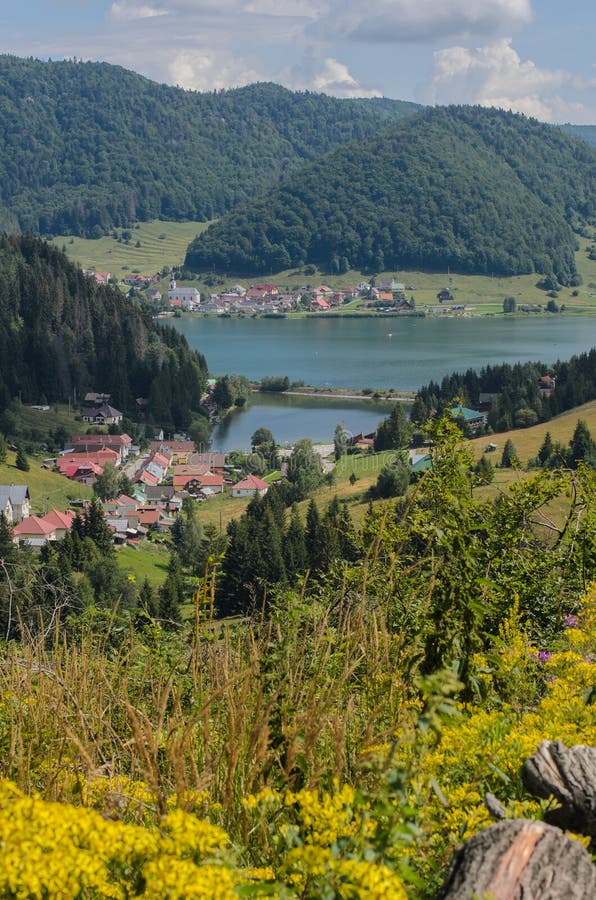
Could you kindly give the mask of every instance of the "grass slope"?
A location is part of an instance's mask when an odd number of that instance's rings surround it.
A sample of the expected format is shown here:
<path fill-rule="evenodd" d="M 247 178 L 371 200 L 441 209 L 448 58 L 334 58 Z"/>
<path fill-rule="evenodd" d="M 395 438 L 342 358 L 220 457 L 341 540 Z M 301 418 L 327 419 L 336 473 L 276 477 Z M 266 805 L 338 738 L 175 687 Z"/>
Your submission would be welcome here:
<path fill-rule="evenodd" d="M 167 266 L 171 269 L 181 264 L 184 258 L 188 244 L 194 237 L 208 226 L 209 222 L 163 222 L 157 219 L 136 226 L 132 231 L 133 238 L 129 243 L 121 242 L 110 236 L 94 240 L 65 235 L 54 236 L 53 243 L 65 252 L 70 259 L 85 269 L 98 271 L 109 272 L 118 279 L 138 272 L 144 274 L 151 275 Z M 137 240 L 141 246 L 136 247 Z"/>
<path fill-rule="evenodd" d="M 52 508 L 63 510 L 69 508 L 72 500 L 80 498 L 91 498 L 92 490 L 87 486 L 70 481 L 63 476 L 43 467 L 41 460 L 29 458 L 30 469 L 27 473 L 15 468 L 15 453 L 9 451 L 6 464 L 0 464 L 0 484 L 23 484 L 28 486 L 31 499 L 31 506 L 32 514 L 44 514 Z"/>
<path fill-rule="evenodd" d="M 158 587 L 163 584 L 167 576 L 169 557 L 169 549 L 166 545 L 152 543 L 147 541 L 137 546 L 128 546 L 119 548 L 116 553 L 116 559 L 120 568 L 141 584 L 147 579 L 153 587 Z"/>

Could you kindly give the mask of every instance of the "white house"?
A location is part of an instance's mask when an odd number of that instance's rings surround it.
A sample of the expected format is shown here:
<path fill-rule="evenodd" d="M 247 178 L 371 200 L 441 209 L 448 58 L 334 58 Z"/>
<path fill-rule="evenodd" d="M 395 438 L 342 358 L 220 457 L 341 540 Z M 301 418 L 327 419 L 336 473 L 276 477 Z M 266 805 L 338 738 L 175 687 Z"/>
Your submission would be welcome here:
<path fill-rule="evenodd" d="M 269 486 L 266 482 L 250 473 L 246 478 L 233 485 L 231 492 L 233 498 L 252 497 L 256 493 L 263 497 L 267 492 Z"/>
<path fill-rule="evenodd" d="M 30 497 L 27 485 L 12 485 L 0 485 L 0 511 L 4 512 L 6 517 L 9 522 L 19 522 L 30 515 Z"/>
<path fill-rule="evenodd" d="M 118 424 L 122 422 L 123 415 L 124 414 L 108 404 L 98 407 L 84 408 L 82 412 L 82 421 L 90 424 L 103 425 Z"/>

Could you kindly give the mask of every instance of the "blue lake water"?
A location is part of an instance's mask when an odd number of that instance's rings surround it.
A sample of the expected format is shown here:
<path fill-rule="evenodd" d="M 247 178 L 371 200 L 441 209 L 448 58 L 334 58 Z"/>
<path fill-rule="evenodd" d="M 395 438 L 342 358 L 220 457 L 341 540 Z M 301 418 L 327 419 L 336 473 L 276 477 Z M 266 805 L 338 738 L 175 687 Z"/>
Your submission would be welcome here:
<path fill-rule="evenodd" d="M 256 380 L 269 375 L 278 375 L 320 386 L 414 390 L 431 380 L 440 380 L 445 374 L 496 363 L 535 360 L 550 363 L 587 350 L 596 343 L 596 318 L 556 316 L 549 317 L 422 318 L 323 318 L 289 319 L 190 317 L 168 320 L 187 337 L 190 346 L 205 354 L 210 370 L 215 374 L 236 372 Z"/>
<path fill-rule="evenodd" d="M 247 408 L 232 412 L 214 427 L 211 445 L 214 450 L 227 451 L 234 449 L 250 449 L 252 435 L 259 427 L 269 428 L 278 444 L 292 443 L 301 438 L 307 437 L 316 442 L 332 442 L 336 425 L 341 424 L 346 431 L 352 434 L 361 432 L 366 433 L 376 430 L 379 421 L 388 415 L 392 407 L 391 402 L 349 401 L 338 399 L 300 397 L 254 393 Z"/>
<path fill-rule="evenodd" d="M 587 350 L 596 344 L 596 318 L 554 316 L 550 317 L 416 318 L 320 318 L 290 319 L 187 317 L 169 320 L 187 339 L 190 345 L 204 354 L 213 375 L 235 372 L 258 381 L 265 376 L 287 376 L 292 380 L 320 386 L 414 391 L 431 380 L 440 381 L 446 373 L 508 362 L 539 361 L 549 364 Z M 251 434 L 259 427 L 269 427 L 280 444 L 306 436 L 318 441 L 331 441 L 335 427 L 340 421 L 349 432 L 370 431 L 387 413 L 386 409 L 347 401 L 334 401 L 331 406 L 318 400 L 306 405 L 303 398 L 270 398 L 256 395 L 249 409 L 229 417 L 214 433 L 213 446 L 217 449 L 248 448 Z"/>

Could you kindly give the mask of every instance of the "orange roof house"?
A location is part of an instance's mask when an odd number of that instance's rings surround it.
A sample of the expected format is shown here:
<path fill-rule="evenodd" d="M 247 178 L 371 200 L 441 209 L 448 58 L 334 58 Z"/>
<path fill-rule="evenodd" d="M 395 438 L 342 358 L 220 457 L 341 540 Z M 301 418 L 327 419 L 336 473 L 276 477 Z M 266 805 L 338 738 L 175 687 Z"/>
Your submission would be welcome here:
<path fill-rule="evenodd" d="M 191 486 L 194 490 L 199 491 L 205 487 L 211 488 L 213 493 L 219 493 L 223 491 L 223 476 L 219 474 L 215 474 L 208 472 L 204 474 L 182 474 L 173 476 L 173 486 L 176 491 L 184 490 Z"/>

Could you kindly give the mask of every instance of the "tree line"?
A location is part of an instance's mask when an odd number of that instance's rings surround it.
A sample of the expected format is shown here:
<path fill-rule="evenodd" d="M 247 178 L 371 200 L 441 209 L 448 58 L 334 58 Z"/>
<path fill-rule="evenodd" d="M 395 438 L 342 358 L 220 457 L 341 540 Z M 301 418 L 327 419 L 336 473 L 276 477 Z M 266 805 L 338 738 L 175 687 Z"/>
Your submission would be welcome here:
<path fill-rule="evenodd" d="M 589 351 L 573 356 L 567 361 L 558 361 L 551 365 L 537 361 L 533 362 L 487 366 L 478 371 L 470 369 L 463 373 L 452 373 L 444 377 L 441 382 L 430 382 L 417 392 L 411 411 L 411 420 L 415 423 L 424 423 L 431 417 L 460 404 L 473 408 L 478 408 L 481 394 L 489 395 L 487 417 L 487 424 L 492 431 L 500 432 L 548 421 L 552 417 L 596 398 L 596 347 Z M 554 389 L 546 392 L 540 388 L 539 379 L 548 374 L 554 379 Z"/>

